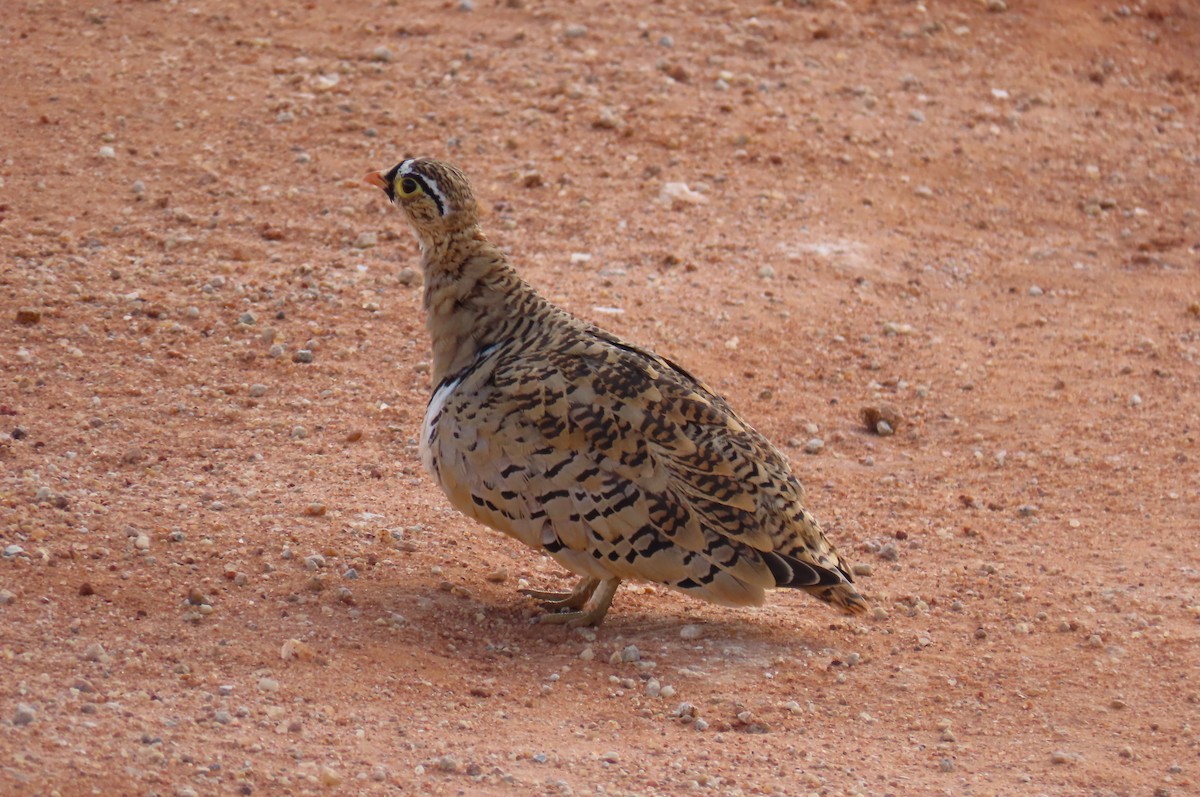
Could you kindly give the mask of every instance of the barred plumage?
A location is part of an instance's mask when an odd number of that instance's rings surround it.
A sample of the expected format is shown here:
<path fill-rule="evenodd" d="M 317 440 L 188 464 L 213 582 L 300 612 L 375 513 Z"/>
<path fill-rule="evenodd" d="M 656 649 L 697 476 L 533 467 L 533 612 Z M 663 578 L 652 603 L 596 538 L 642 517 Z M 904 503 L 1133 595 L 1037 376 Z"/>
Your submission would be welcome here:
<path fill-rule="evenodd" d="M 428 330 L 432 340 L 434 392 L 422 428 L 421 459 L 455 508 L 546 553 L 583 578 L 572 594 L 532 593 L 555 611 L 542 615 L 542 621 L 593 625 L 601 623 L 621 579 L 654 581 L 722 605 L 761 605 L 767 588 L 796 586 L 853 614 L 866 611 L 867 603 L 851 583 L 849 568 L 804 505 L 804 491 L 781 453 L 733 412 L 724 400 L 678 365 L 588 324 L 549 302 L 517 275 L 502 252 L 483 236 L 470 183 L 457 167 L 429 159 L 407 159 L 386 172 L 366 176 L 403 210 L 421 245 Z"/>

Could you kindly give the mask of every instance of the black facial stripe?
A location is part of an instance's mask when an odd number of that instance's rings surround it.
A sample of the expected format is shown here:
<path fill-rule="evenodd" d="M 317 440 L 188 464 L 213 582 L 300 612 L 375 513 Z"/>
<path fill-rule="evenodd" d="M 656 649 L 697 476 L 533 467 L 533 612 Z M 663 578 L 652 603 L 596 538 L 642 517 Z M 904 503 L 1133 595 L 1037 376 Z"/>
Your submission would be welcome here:
<path fill-rule="evenodd" d="M 395 183 L 399 170 L 405 164 L 401 163 L 396 165 L 384 175 L 386 185 L 385 192 L 391 202 L 394 203 L 396 199 Z"/>
<path fill-rule="evenodd" d="M 432 191 L 423 176 L 415 172 L 411 172 L 404 177 L 412 179 L 418 183 L 425 194 L 435 202 L 440 216 L 445 216 L 445 209 L 439 195 L 436 191 Z"/>

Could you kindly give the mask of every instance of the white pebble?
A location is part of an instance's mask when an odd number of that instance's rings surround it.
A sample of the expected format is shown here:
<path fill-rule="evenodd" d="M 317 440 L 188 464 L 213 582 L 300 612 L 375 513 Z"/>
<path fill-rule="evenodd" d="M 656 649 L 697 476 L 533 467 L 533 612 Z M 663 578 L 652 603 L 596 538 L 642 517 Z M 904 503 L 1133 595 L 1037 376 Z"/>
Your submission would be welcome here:
<path fill-rule="evenodd" d="M 116 157 L 116 153 L 113 147 L 105 145 L 99 148 L 98 154 L 101 158 L 112 159 Z"/>
<path fill-rule="evenodd" d="M 703 634 L 703 627 L 697 624 L 685 624 L 680 630 L 679 634 L 682 639 L 689 640 L 699 639 Z"/>

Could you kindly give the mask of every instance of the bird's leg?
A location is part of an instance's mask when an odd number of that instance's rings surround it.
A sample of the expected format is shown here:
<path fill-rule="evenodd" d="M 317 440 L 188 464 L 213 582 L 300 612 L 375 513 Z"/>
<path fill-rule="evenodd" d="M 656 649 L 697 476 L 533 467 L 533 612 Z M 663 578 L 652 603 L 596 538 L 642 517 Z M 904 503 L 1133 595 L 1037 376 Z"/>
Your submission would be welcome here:
<path fill-rule="evenodd" d="M 542 608 L 550 610 L 579 609 L 584 606 L 591 597 L 600 583 L 600 579 L 587 577 L 582 577 L 570 593 L 524 589 L 520 590 L 521 594 L 538 600 Z"/>
<path fill-rule="evenodd" d="M 564 624 L 570 628 L 600 625 L 606 615 L 620 583 L 618 577 L 604 580 L 587 579 L 590 597 L 579 607 L 580 611 L 553 612 L 541 615 L 538 619 L 541 624 Z"/>

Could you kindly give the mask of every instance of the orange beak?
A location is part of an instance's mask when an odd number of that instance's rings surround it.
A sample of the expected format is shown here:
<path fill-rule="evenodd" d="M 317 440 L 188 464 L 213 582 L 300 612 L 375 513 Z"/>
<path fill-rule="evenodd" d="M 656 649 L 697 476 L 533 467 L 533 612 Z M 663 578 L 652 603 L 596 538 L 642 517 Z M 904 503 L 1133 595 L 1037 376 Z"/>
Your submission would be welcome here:
<path fill-rule="evenodd" d="M 366 174 L 364 178 L 365 182 L 386 191 L 388 187 L 387 181 L 382 172 L 373 171 Z"/>

